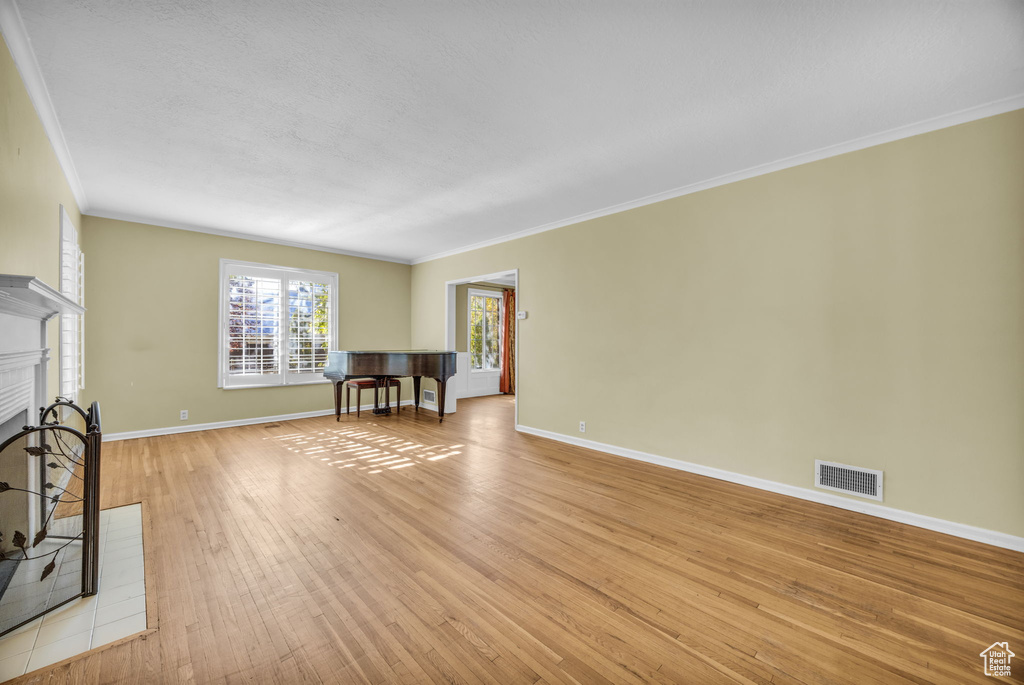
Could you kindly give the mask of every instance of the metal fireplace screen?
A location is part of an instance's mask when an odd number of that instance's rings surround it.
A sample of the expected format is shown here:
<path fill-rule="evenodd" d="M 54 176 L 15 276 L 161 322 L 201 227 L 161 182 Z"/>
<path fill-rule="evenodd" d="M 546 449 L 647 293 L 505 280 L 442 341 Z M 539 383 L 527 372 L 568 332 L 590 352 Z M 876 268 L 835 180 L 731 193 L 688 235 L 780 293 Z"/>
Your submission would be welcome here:
<path fill-rule="evenodd" d="M 80 596 L 95 594 L 98 587 L 99 462 L 101 439 L 99 408 L 94 402 L 87 413 L 67 400 L 59 400 L 41 411 L 39 426 L 26 426 L 0 445 L 0 636 Z"/>

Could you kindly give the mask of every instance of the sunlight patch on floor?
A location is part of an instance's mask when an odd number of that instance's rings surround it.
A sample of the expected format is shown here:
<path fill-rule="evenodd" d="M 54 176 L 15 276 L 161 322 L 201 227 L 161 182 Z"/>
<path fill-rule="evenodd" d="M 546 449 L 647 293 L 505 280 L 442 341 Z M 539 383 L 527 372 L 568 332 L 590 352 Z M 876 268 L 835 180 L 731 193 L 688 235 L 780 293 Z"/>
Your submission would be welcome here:
<path fill-rule="evenodd" d="M 281 444 L 290 451 L 324 463 L 328 466 L 373 474 L 410 467 L 436 461 L 461 454 L 465 444 L 445 445 L 426 445 L 379 433 L 363 428 L 341 427 L 332 429 L 303 433 L 294 433 L 264 438 Z"/>

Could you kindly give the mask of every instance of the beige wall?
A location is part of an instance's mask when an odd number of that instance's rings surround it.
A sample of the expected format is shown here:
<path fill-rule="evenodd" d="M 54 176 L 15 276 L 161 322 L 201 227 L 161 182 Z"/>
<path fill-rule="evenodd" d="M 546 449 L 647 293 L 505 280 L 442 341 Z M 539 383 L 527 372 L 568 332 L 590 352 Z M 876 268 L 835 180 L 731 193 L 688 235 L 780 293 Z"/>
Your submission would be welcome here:
<path fill-rule="evenodd" d="M 518 308 L 530 312 L 519 328 L 519 423 L 576 437 L 578 421 L 587 420 L 587 439 L 809 488 L 816 458 L 885 470 L 886 506 L 1024 536 L 1024 156 L 1024 111 L 1017 111 L 774 173 L 413 267 L 412 346 L 436 349 L 444 343 L 444 280 L 520 268 Z M 623 391 L 615 379 L 628 379 L 632 389 Z"/>
<path fill-rule="evenodd" d="M 5 43 L 0 38 L 0 273 L 36 276 L 54 288 L 59 289 L 60 205 L 65 207 L 76 226 L 82 227 L 79 209 L 43 127 L 30 100 Z M 48 371 L 48 397 L 54 397 L 59 392 L 58 362 L 53 358 Z M 54 318 L 48 329 L 48 342 L 55 351 L 59 342 L 58 320 Z"/>
<path fill-rule="evenodd" d="M 226 390 L 218 389 L 218 296 L 219 260 L 223 258 L 335 272 L 339 275 L 339 341 L 335 349 L 406 349 L 410 340 L 410 266 L 89 216 L 84 219 L 83 243 L 87 258 L 89 312 L 86 329 L 86 372 L 89 398 L 102 402 L 105 433 L 121 432 L 312 411 L 334 407 L 330 385 L 319 385 Z M 189 421 L 178 421 L 180 409 L 189 409 Z"/>
<path fill-rule="evenodd" d="M 502 292 L 506 287 L 482 283 L 470 283 L 456 286 L 456 309 L 455 313 L 456 327 L 455 338 L 456 344 L 455 348 L 457 352 L 468 352 L 468 293 L 469 289 L 489 290 Z"/>

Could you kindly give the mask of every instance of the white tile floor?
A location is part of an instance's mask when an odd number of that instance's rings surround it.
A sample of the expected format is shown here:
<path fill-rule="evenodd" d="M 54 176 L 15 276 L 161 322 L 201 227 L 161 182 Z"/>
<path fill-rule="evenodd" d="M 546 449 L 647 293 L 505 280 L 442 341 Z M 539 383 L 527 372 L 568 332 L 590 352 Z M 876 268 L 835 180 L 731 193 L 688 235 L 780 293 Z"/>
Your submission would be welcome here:
<path fill-rule="evenodd" d="M 147 628 L 142 533 L 141 504 L 100 511 L 100 570 L 99 591 L 97 595 L 76 600 L 44 616 L 0 639 L 0 682 L 10 679 L 142 631 Z"/>

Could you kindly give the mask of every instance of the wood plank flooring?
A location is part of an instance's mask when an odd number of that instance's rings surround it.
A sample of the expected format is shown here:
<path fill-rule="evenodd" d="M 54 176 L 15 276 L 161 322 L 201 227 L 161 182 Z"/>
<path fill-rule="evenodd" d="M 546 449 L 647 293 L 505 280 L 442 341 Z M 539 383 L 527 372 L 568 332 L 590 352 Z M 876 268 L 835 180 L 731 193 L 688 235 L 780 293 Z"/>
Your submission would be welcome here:
<path fill-rule="evenodd" d="M 1024 555 L 832 508 L 514 433 L 510 398 L 494 397 L 467 401 L 439 427 L 435 414 L 402 410 L 400 416 L 321 418 L 111 443 L 104 446 L 103 507 L 142 502 L 146 514 L 147 592 L 156 614 L 149 634 L 25 676 L 16 682 L 105 683 L 748 683 L 986 683 L 979 652 L 1001 640 L 1024 656 Z M 1024 682 L 1023 656 L 1013 663 L 1016 680 Z"/>

